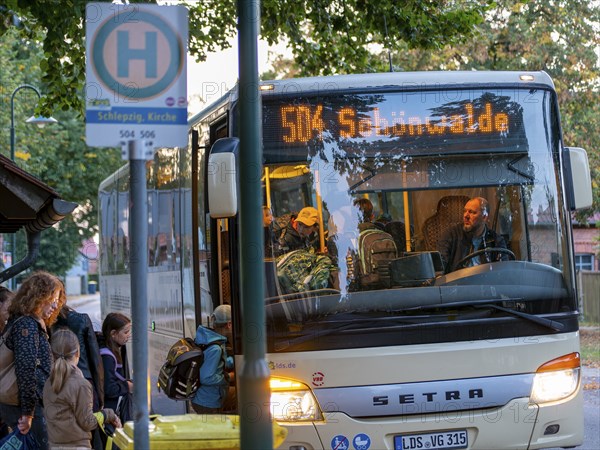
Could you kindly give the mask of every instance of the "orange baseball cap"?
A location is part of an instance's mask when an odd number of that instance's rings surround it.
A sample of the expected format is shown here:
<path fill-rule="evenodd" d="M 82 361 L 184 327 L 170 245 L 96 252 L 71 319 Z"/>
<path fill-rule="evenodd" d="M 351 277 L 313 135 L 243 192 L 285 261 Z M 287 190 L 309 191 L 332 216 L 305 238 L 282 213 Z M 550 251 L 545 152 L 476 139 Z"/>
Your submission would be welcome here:
<path fill-rule="evenodd" d="M 318 221 L 318 215 L 317 210 L 313 207 L 304 207 L 298 214 L 296 221 L 299 221 L 305 225 L 309 227 L 315 225 Z"/>

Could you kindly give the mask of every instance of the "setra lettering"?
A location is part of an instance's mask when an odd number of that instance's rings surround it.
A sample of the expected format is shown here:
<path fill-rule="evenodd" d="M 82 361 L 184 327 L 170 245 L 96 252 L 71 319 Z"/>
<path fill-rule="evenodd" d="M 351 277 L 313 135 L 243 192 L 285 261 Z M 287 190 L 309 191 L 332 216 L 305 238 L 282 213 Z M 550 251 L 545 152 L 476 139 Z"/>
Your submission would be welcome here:
<path fill-rule="evenodd" d="M 419 402 L 432 403 L 441 399 L 439 398 L 445 399 L 442 401 L 455 401 L 453 400 L 484 398 L 484 394 L 483 389 L 479 388 L 471 389 L 465 392 L 455 390 L 442 392 L 426 392 L 419 395 L 423 397 Z M 417 403 L 414 393 L 410 393 L 408 394 L 398 394 L 398 404 L 402 405 L 413 404 Z M 389 396 L 372 396 L 372 402 L 373 406 L 384 406 L 389 405 Z"/>

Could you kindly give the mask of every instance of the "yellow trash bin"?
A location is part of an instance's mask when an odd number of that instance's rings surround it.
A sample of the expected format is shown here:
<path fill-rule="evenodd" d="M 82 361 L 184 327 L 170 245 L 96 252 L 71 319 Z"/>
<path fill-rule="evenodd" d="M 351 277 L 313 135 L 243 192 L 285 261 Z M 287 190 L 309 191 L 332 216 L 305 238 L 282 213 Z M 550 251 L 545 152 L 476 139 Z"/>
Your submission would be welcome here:
<path fill-rule="evenodd" d="M 235 450 L 240 449 L 240 426 L 239 416 L 235 415 L 211 414 L 184 414 L 186 415 L 158 416 L 150 422 L 149 431 L 150 450 Z M 134 450 L 134 437 L 133 422 L 127 422 L 124 427 L 115 431 L 114 442 L 120 450 Z M 273 440 L 274 448 L 280 447 L 287 435 L 287 429 L 273 421 Z"/>

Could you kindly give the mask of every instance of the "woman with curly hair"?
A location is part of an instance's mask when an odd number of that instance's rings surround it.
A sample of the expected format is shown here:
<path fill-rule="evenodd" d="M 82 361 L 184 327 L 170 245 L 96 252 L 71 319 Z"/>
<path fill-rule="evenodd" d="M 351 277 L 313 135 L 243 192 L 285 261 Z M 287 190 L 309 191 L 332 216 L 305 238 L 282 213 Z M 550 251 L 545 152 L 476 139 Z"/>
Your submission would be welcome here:
<path fill-rule="evenodd" d="M 46 323 L 58 307 L 63 283 L 55 276 L 45 271 L 38 271 L 29 276 L 23 283 L 15 294 L 9 309 L 9 318 L 5 331 L 5 345 L 13 351 L 18 390 L 17 404 L 0 404 L 0 414 L 10 427 L 17 428 L 24 434 L 31 432 L 42 450 L 48 449 L 48 438 L 43 413 L 42 401 L 44 385 L 50 374 L 53 360 L 47 332 Z"/>
<path fill-rule="evenodd" d="M 66 305 L 67 301 L 66 291 L 64 285 L 61 280 L 60 294 L 58 298 L 57 307 L 48 318 L 44 320 L 47 330 L 49 330 L 49 334 L 51 335 L 52 328 L 57 322 L 59 318 L 62 308 Z"/>

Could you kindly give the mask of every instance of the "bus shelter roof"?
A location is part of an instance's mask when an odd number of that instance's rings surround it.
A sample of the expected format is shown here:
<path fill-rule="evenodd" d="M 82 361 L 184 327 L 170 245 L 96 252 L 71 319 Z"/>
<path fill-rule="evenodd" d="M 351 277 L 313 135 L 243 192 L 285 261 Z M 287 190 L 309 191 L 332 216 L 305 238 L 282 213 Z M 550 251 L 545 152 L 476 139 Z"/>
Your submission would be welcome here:
<path fill-rule="evenodd" d="M 59 194 L 52 188 L 29 173 L 23 170 L 7 157 L 0 155 L 0 233 L 13 233 L 24 227 L 29 232 L 36 232 L 50 227 L 63 219 L 75 209 L 78 204 L 62 200 Z"/>

